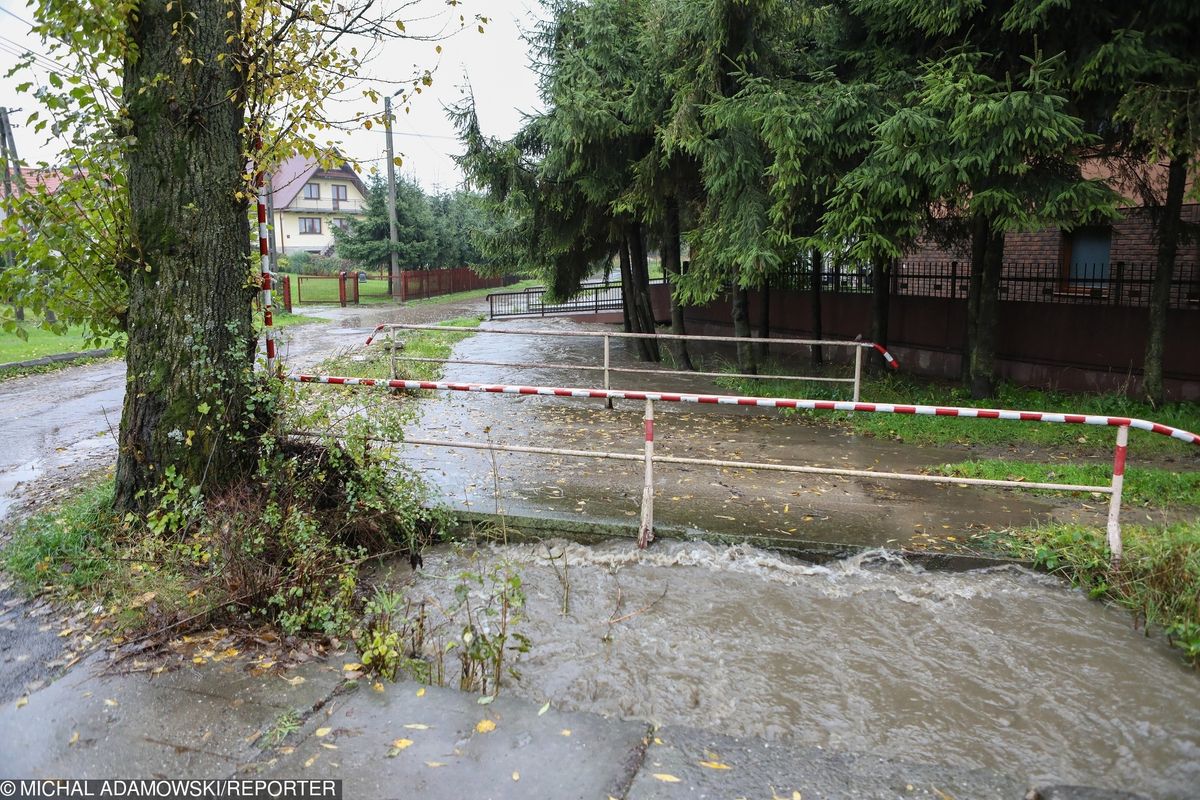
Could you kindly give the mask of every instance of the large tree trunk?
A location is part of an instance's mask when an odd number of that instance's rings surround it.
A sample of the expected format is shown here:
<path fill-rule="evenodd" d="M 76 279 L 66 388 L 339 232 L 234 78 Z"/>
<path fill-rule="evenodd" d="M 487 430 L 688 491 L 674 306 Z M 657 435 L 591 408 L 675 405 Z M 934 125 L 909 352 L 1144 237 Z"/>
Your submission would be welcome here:
<path fill-rule="evenodd" d="M 675 284 L 678 276 L 682 274 L 679 207 L 674 197 L 667 199 L 661 252 L 663 271 L 668 283 L 668 290 L 670 299 L 671 333 L 675 335 L 686 335 L 683 311 L 675 295 Z M 674 353 L 677 369 L 694 370 L 690 357 L 686 340 L 674 340 Z"/>
<path fill-rule="evenodd" d="M 122 511 L 144 511 L 156 501 L 150 492 L 164 483 L 171 468 L 186 487 L 212 488 L 242 476 L 255 462 L 257 451 L 232 437 L 246 433 L 246 410 L 253 373 L 254 336 L 251 321 L 253 284 L 250 280 L 248 202 L 237 197 L 246 188 L 241 77 L 233 70 L 237 54 L 227 38 L 241 29 L 239 5 L 217 0 L 195 0 L 185 4 L 143 0 L 127 20 L 132 45 L 124 67 L 124 97 L 129 98 L 129 118 L 136 141 L 128 155 L 128 182 L 133 229 L 140 251 L 129 267 L 127 378 L 116 477 L 116 507 Z"/>
<path fill-rule="evenodd" d="M 872 315 L 870 335 L 873 342 L 887 347 L 890 305 L 890 293 L 888 260 L 877 256 L 872 262 Z M 877 352 L 878 358 L 872 358 L 871 362 L 877 369 L 888 372 L 887 364 Z"/>
<path fill-rule="evenodd" d="M 649 277 L 647 253 L 640 223 L 634 223 L 630 226 L 629 237 L 632 276 L 634 284 L 633 307 L 636 328 L 643 333 L 656 333 L 656 327 L 649 286 Z M 642 339 L 646 345 L 645 360 L 652 361 L 661 361 L 661 355 L 657 341 L 652 339 Z"/>
<path fill-rule="evenodd" d="M 810 290 L 812 322 L 812 338 L 816 340 L 822 340 L 822 318 L 821 301 L 822 287 L 821 283 L 823 275 L 822 253 L 815 248 L 811 253 Z M 823 367 L 823 347 L 815 344 L 811 349 L 811 359 L 814 367 Z"/>
<path fill-rule="evenodd" d="M 970 355 L 969 392 L 974 400 L 993 397 L 996 388 L 995 365 L 999 317 L 999 288 L 1002 269 L 1004 246 L 1004 234 L 993 231 L 990 220 L 981 220 L 987 234 L 980 263 L 972 263 L 972 289 L 978 286 L 974 327 Z M 975 276 L 976 271 L 979 275 L 977 283 Z"/>
<path fill-rule="evenodd" d="M 1148 331 L 1143 370 L 1143 390 L 1149 402 L 1157 406 L 1164 402 L 1165 396 L 1163 381 L 1163 358 L 1166 336 L 1167 316 L 1181 224 L 1181 211 L 1186 182 L 1187 157 L 1181 155 L 1172 159 L 1169 165 L 1166 201 L 1156 222 L 1158 244 L 1157 263 L 1150 294 Z"/>
<path fill-rule="evenodd" d="M 749 374 L 757 374 L 757 366 L 754 346 L 751 341 L 751 328 L 749 320 L 749 308 L 748 291 L 743 287 L 734 285 L 732 290 L 731 309 L 735 336 L 745 340 L 737 342 L 737 359 L 739 372 Z"/>

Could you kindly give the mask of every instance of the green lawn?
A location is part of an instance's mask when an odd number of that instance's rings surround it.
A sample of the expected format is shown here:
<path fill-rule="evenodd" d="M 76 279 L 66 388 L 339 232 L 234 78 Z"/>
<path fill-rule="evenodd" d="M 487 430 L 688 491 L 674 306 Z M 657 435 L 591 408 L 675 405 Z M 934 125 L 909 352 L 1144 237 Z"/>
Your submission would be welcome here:
<path fill-rule="evenodd" d="M 0 330 L 0 363 L 8 363 L 29 360 L 51 355 L 95 349 L 110 346 L 106 344 L 97 345 L 86 341 L 82 327 L 72 327 L 63 335 L 35 327 L 26 328 L 28 338 L 21 338 L 17 334 Z"/>
<path fill-rule="evenodd" d="M 944 445 L 949 444 L 1004 446 L 1029 445 L 1075 453 L 1111 453 L 1115 440 L 1116 428 L 1082 425 L 876 413 L 798 412 L 819 421 L 829 421 L 857 433 L 918 444 Z M 1154 408 L 1140 401 L 1116 394 L 1078 394 L 1041 390 L 1002 384 L 993 398 L 974 401 L 959 384 L 898 375 L 864 378 L 861 394 L 863 402 L 978 407 L 1132 417 L 1146 419 L 1200 433 L 1200 403 L 1181 402 Z M 736 393 L 773 397 L 848 400 L 847 384 L 731 378 L 717 378 L 717 384 Z M 1131 458 L 1148 451 L 1191 456 L 1193 447 L 1164 436 L 1132 430 L 1130 444 Z M 783 372 L 788 370 L 776 368 L 770 371 Z"/>
<path fill-rule="evenodd" d="M 1009 460 L 980 460 L 941 465 L 931 470 L 939 474 L 958 477 L 1105 486 L 1111 484 L 1112 466 L 1106 463 L 1083 464 L 1067 462 L 1056 464 L 1043 464 Z M 1126 504 L 1163 508 L 1194 506 L 1200 508 L 1200 472 L 1158 468 L 1130 466 L 1125 476 L 1122 498 Z M 1038 493 L 1054 493 L 1051 489 Z"/>

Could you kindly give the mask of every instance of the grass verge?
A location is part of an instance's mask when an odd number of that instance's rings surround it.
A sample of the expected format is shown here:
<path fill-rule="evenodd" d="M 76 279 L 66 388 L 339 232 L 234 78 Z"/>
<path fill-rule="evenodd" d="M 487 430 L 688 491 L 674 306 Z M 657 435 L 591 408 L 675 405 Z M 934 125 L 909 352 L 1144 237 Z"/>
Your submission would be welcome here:
<path fill-rule="evenodd" d="M 88 336 L 82 327 L 72 326 L 63 335 L 31 324 L 24 329 L 25 338 L 6 331 L 0 331 L 0 363 L 9 363 L 30 360 L 53 355 L 112 347 L 113 343 L 109 341 L 97 342 Z"/>
<path fill-rule="evenodd" d="M 1164 526 L 1123 525 L 1124 556 L 1117 570 L 1111 565 L 1104 531 L 1099 527 L 1074 524 L 1053 524 L 1007 532 L 998 535 L 997 544 L 1015 556 L 1029 560 L 1052 573 L 1062 575 L 1097 599 L 1107 600 L 1130 610 L 1138 623 L 1163 632 L 1169 641 L 1193 667 L 1200 667 L 1200 521 L 1193 520 Z"/>
<path fill-rule="evenodd" d="M 1070 452 L 1112 451 L 1117 429 L 1092 426 L 877 413 L 796 412 L 820 421 L 830 421 L 855 433 L 923 445 L 959 445 L 992 446 L 1030 445 Z M 908 376 L 864 377 L 861 395 L 866 402 L 985 407 L 1144 418 L 1195 432 L 1200 431 L 1200 404 L 1183 402 L 1156 407 L 1118 394 L 1073 394 L 1001 384 L 995 396 L 985 401 L 973 401 L 961 386 L 943 381 L 919 380 Z M 812 382 L 733 378 L 717 378 L 718 385 L 740 394 L 842 400 L 850 399 L 845 385 Z M 1160 435 L 1135 433 L 1131 448 L 1135 457 L 1138 452 L 1185 452 L 1181 443 Z"/>
<path fill-rule="evenodd" d="M 1108 464 L 1081 464 L 1075 463 L 1045 464 L 1006 460 L 973 460 L 937 466 L 931 471 L 937 474 L 958 477 L 1036 482 L 1048 482 L 1106 486 L 1111 483 L 1112 469 Z M 1130 466 L 1126 472 L 1123 490 L 1123 501 L 1128 504 L 1159 507 L 1200 506 L 1200 472 L 1185 472 L 1167 469 Z M 1052 490 L 1038 490 L 1040 494 L 1063 494 Z"/>

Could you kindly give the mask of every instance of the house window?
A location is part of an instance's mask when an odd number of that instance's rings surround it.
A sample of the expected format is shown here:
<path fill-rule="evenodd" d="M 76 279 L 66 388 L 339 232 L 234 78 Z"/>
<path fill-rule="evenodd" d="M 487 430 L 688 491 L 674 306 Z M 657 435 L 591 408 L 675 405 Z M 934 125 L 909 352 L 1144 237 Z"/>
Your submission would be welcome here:
<path fill-rule="evenodd" d="M 322 230 L 321 223 L 321 218 L 299 218 L 300 234 L 321 234 Z"/>
<path fill-rule="evenodd" d="M 1111 226 L 1092 226 L 1077 229 L 1064 234 L 1065 257 L 1064 262 L 1064 276 L 1067 287 L 1095 287 L 1102 286 L 1109 280 L 1111 260 Z"/>
<path fill-rule="evenodd" d="M 332 184 L 333 196 L 334 200 L 347 200 L 348 198 L 347 185 Z"/>
<path fill-rule="evenodd" d="M 343 230 L 347 230 L 349 226 L 349 220 L 344 218 L 332 218 L 330 221 L 332 227 Z"/>
<path fill-rule="evenodd" d="M 320 199 L 320 185 L 316 183 L 307 183 L 304 187 L 304 198 L 313 200 Z"/>

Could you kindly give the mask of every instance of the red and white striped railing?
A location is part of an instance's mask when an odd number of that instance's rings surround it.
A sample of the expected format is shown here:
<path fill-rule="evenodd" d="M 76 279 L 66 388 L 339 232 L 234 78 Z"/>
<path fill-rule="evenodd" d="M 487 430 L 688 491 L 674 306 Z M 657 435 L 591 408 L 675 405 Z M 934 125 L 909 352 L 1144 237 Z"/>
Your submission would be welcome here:
<path fill-rule="evenodd" d="M 268 375 L 274 375 L 276 371 L 276 344 L 273 317 L 272 277 L 269 252 L 266 186 L 265 173 L 261 166 L 257 170 L 255 176 L 261 280 L 261 301 L 263 312 L 267 369 Z M 256 152 L 261 153 L 263 145 L 260 137 L 256 142 Z"/>
<path fill-rule="evenodd" d="M 725 395 L 711 395 L 622 390 L 361 378 L 293 373 L 287 378 L 295 382 L 371 388 L 466 392 L 612 400 L 645 401 L 645 468 L 639 546 L 644 548 L 653 538 L 653 462 L 722 466 L 857 477 L 869 477 L 1029 489 L 1051 489 L 1105 493 L 1110 495 L 1107 523 L 1107 536 L 1113 563 L 1120 561 L 1123 549 L 1119 518 L 1127 453 L 1128 431 L 1134 428 L 1200 446 L 1200 434 L 1142 419 L 1112 416 L 984 408 L 833 401 Z M 669 402 L 851 412 L 885 413 L 1117 427 L 1112 479 L 1109 487 L 983 479 L 974 479 L 802 466 L 765 464 L 654 456 L 654 402 Z M 623 454 L 578 452 L 548 448 L 496 447 L 521 452 L 540 452 L 603 458 L 629 458 Z M 425 445 L 468 446 L 461 444 L 428 441 Z"/>

